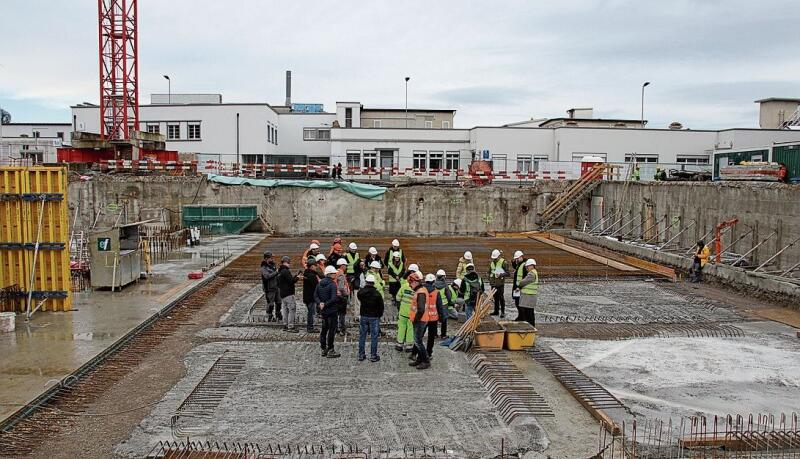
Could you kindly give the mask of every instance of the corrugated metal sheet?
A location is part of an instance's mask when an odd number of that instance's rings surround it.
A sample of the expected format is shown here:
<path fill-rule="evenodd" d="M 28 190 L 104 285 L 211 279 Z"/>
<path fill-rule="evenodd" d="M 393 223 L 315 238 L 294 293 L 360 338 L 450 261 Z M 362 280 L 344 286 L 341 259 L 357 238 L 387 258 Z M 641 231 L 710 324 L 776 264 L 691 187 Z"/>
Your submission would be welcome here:
<path fill-rule="evenodd" d="M 238 234 L 258 218 L 257 206 L 237 206 L 183 206 L 182 219 L 184 227 L 195 226 L 208 226 L 213 234 Z"/>
<path fill-rule="evenodd" d="M 772 161 L 786 165 L 787 169 L 787 177 L 790 182 L 795 183 L 800 183 L 800 144 L 792 144 L 788 145 L 773 146 L 773 154 Z"/>

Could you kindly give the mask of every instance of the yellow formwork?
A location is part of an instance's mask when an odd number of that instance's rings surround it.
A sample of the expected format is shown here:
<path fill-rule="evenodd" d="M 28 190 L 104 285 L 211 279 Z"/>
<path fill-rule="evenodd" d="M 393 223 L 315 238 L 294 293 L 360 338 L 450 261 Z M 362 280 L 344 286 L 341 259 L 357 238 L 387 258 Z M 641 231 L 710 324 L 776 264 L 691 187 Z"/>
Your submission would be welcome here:
<path fill-rule="evenodd" d="M 14 299 L 7 301 L 5 308 L 23 311 L 27 308 L 27 292 L 34 291 L 31 309 L 41 304 L 41 311 L 65 311 L 71 309 L 71 302 L 68 240 L 67 191 L 66 169 L 59 167 L 0 167 L 0 250 L 0 288 L 12 288 L 20 292 Z M 38 252 L 35 245 L 38 239 L 39 245 Z"/>

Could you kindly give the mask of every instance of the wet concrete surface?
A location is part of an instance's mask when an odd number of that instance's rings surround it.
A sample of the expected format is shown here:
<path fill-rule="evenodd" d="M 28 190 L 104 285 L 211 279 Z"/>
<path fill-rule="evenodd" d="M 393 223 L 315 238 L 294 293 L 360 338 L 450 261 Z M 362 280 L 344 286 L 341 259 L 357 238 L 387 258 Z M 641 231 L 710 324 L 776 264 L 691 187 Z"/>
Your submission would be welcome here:
<path fill-rule="evenodd" d="M 357 362 L 355 344 L 343 344 L 336 348 L 343 354 L 338 360 L 320 357 L 318 343 L 206 343 L 194 349 L 186 358 L 188 373 L 137 428 L 130 439 L 119 446 L 116 453 L 132 457 L 143 457 L 160 441 L 173 439 L 173 434 L 191 436 L 192 440 L 255 442 L 260 445 L 291 445 L 358 446 L 361 450 L 392 451 L 400 457 L 405 446 L 418 449 L 434 446 L 456 452 L 458 457 L 493 457 L 500 454 L 502 440 L 507 454 L 542 450 L 549 444 L 538 423 L 531 419 L 509 426 L 503 422 L 463 353 L 441 352 L 434 357 L 431 368 L 423 371 L 408 366 L 407 354 L 394 351 L 388 343 L 381 345 L 379 362 Z M 217 407 L 195 397 L 196 403 L 184 403 L 191 391 L 205 387 L 203 380 L 216 360 L 222 356 L 239 360 L 241 367 L 231 379 L 213 378 L 222 397 Z"/>
<path fill-rule="evenodd" d="M 193 248 L 186 248 L 172 260 L 154 265 L 152 276 L 115 292 L 101 291 L 76 293 L 73 303 L 73 310 L 69 312 L 38 312 L 27 322 L 21 314 L 17 316 L 16 332 L 0 334 L 0 346 L 3 350 L 0 361 L 0 419 L 9 415 L 91 359 L 139 324 L 162 308 L 198 281 L 186 279 L 188 272 L 200 269 L 210 263 L 209 253 L 222 253 L 222 249 L 235 255 L 242 252 L 264 237 L 260 234 L 248 234 L 239 236 L 217 237 Z"/>

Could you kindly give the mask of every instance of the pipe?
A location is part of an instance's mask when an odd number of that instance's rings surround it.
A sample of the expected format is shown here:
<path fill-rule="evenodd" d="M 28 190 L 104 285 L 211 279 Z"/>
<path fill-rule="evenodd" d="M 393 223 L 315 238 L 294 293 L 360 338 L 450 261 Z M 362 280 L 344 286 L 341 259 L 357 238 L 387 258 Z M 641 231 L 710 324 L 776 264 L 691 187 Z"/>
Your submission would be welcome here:
<path fill-rule="evenodd" d="M 240 162 L 240 113 L 236 113 L 236 157 L 237 169 Z M 237 171 L 237 177 L 238 175 L 238 169 Z"/>
<path fill-rule="evenodd" d="M 794 245 L 799 241 L 800 241 L 800 237 L 798 237 L 795 239 L 775 254 L 767 260 L 754 270 L 754 272 L 758 271 L 759 270 L 776 258 L 782 253 L 786 250 Z"/>
<path fill-rule="evenodd" d="M 759 247 L 770 239 L 778 233 L 774 230 L 767 238 L 763 240 L 752 248 L 731 264 L 733 266 L 735 266 L 753 252 Z"/>
<path fill-rule="evenodd" d="M 689 229 L 693 227 L 696 223 L 697 222 L 693 219 L 692 219 L 687 227 L 678 232 L 678 233 L 663 244 L 662 245 L 658 247 L 657 251 L 661 251 L 663 248 L 667 246 L 679 237 Z"/>

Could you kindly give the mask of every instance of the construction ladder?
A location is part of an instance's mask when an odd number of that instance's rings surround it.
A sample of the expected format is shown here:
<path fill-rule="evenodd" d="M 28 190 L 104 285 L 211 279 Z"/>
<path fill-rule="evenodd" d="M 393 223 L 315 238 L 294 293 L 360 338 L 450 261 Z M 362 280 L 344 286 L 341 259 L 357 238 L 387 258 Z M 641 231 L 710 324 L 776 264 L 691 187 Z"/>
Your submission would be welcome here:
<path fill-rule="evenodd" d="M 544 231 L 548 229 L 562 216 L 567 212 L 572 209 L 593 190 L 601 183 L 603 174 L 609 167 L 603 163 L 599 163 L 594 165 L 590 171 L 585 174 L 547 206 L 543 211 L 539 213 L 540 218 L 540 231 Z"/>

